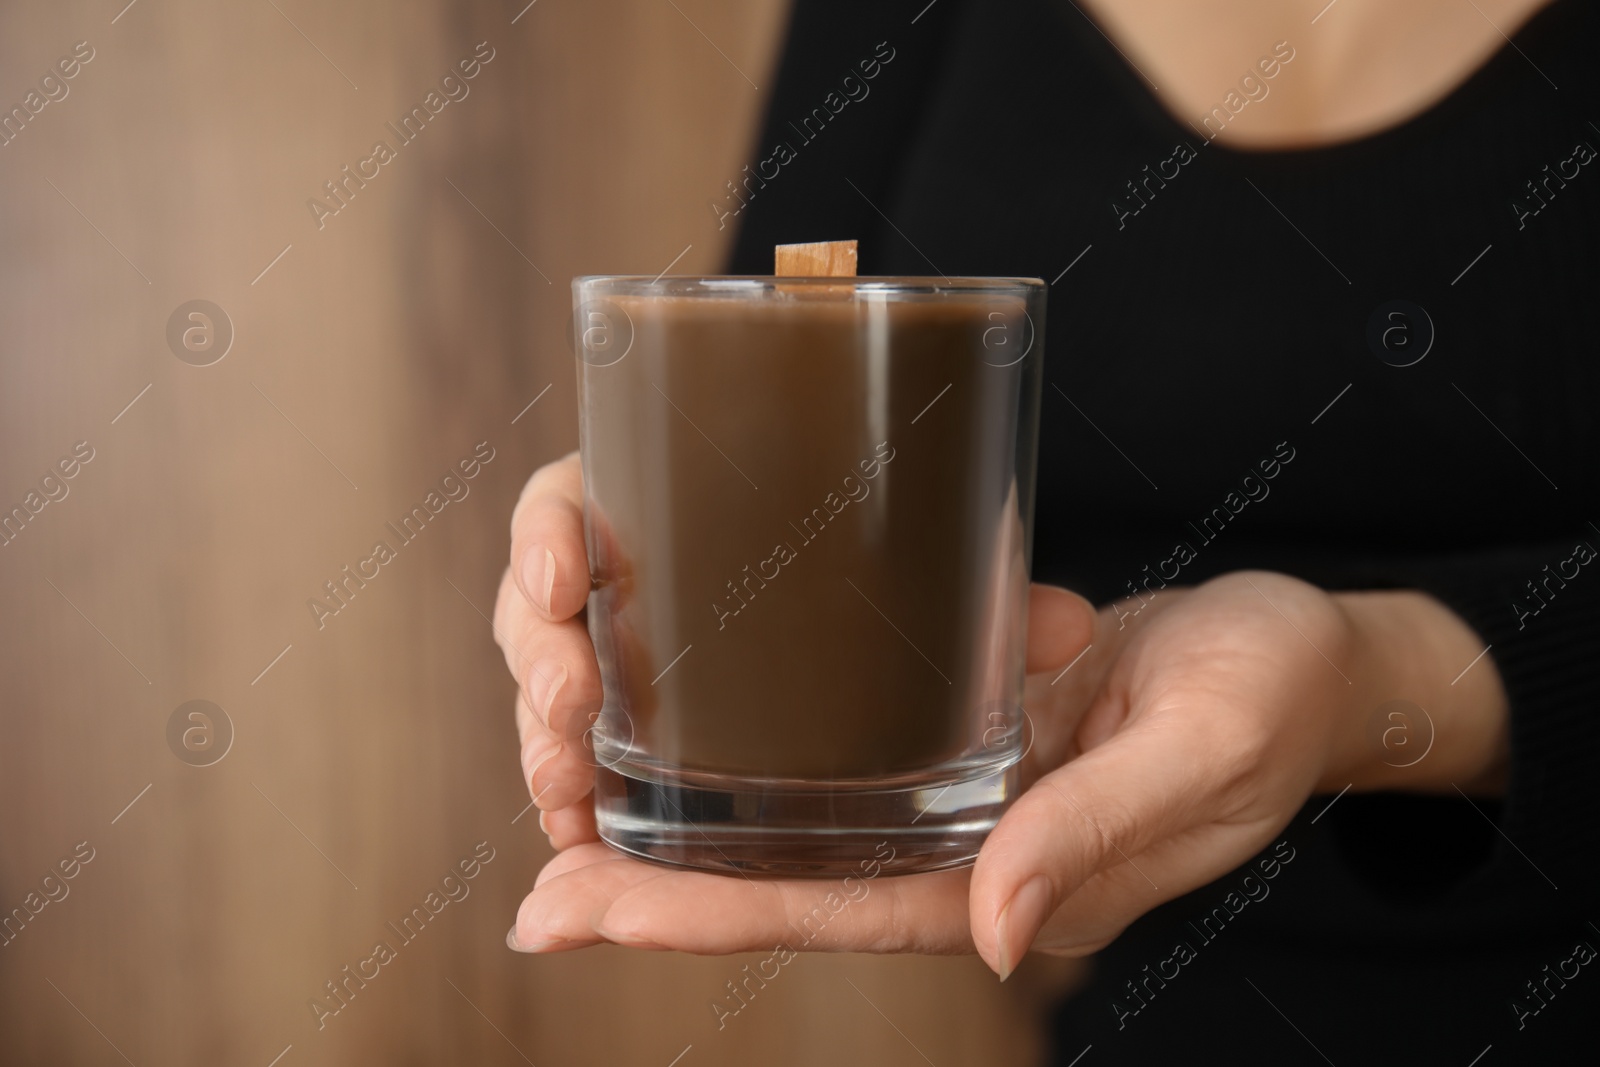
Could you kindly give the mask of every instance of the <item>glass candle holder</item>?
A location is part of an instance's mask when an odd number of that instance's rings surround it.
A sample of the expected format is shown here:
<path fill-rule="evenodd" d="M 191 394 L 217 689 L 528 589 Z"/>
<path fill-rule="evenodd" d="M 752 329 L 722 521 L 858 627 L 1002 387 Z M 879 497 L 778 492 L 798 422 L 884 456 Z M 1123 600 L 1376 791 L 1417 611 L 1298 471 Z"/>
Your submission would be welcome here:
<path fill-rule="evenodd" d="M 1018 763 L 1030 739 L 1021 703 L 1046 286 L 1036 279 L 932 278 L 583 278 L 574 281 L 585 534 L 593 586 L 586 613 L 606 696 L 583 736 L 596 766 L 595 813 L 600 837 L 616 849 L 652 861 L 708 869 L 834 878 L 891 849 L 888 874 L 968 865 L 1018 790 Z"/>

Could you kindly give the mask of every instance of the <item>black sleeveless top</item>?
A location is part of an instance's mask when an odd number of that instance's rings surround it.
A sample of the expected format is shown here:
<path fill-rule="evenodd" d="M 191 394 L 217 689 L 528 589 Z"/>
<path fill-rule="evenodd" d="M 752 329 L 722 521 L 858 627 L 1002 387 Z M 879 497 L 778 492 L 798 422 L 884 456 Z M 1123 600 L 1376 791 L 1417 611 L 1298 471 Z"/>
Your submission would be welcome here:
<path fill-rule="evenodd" d="M 861 274 L 1032 275 L 1051 281 L 1033 576 L 1102 601 L 1144 590 L 1153 573 L 1183 585 L 1246 566 L 1282 570 L 1331 589 L 1418 588 L 1437 596 L 1478 630 L 1511 694 L 1513 766 L 1504 803 L 1378 794 L 1314 798 L 1283 834 L 1274 879 L 1242 894 L 1243 869 L 1151 913 L 1096 959 L 1094 980 L 1057 1013 L 1055 1055 L 1061 1064 L 1180 1062 L 1471 1064 L 1569 1062 L 1600 992 L 1600 781 L 1600 467 L 1595 305 L 1600 288 L 1600 18 L 1591 2 L 1557 0 L 1434 108 L 1383 132 L 1326 148 L 1262 152 L 1232 150 L 1208 136 L 1273 104 L 1273 86 L 1301 76 L 1294 57 L 1317 47 L 1317 24 L 1268 42 L 1207 114 L 1173 118 L 1148 83 L 1070 0 L 945 0 L 871 4 L 800 0 L 753 159 L 708 205 L 719 226 L 738 226 L 733 271 L 769 274 L 774 243 L 859 237 Z"/>

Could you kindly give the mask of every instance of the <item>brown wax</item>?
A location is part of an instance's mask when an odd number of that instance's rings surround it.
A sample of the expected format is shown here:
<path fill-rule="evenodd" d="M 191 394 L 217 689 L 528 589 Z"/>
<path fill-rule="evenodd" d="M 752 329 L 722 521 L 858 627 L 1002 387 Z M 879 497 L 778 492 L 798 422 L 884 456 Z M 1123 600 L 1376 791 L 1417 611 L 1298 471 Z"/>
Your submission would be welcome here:
<path fill-rule="evenodd" d="M 970 292 L 908 301 L 859 301 L 835 293 L 810 299 L 781 294 L 758 300 L 617 296 L 634 330 L 627 356 L 607 367 L 581 366 L 590 553 L 597 587 L 588 610 L 610 701 L 631 718 L 635 757 L 686 769 L 785 778 L 859 778 L 923 770 L 981 745 L 988 712 L 1016 695 L 1026 591 L 1015 480 L 1022 367 L 985 362 L 984 335 L 1000 320 L 1021 322 L 1017 298 Z"/>

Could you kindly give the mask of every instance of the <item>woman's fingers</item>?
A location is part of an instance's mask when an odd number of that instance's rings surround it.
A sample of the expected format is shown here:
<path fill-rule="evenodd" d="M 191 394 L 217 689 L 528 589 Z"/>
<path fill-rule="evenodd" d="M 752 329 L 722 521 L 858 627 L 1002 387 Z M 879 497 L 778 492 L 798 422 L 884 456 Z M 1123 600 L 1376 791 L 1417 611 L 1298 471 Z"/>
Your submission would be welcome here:
<path fill-rule="evenodd" d="M 1120 625 L 1114 608 L 1097 612 L 1078 595 L 1056 587 L 1033 585 L 1030 600 L 1028 669 L 1023 702 L 1031 721 L 1027 758 L 1023 768 L 1025 782 L 1078 756 L 1077 736 L 1084 716 L 1093 703 L 1130 632 Z"/>
<path fill-rule="evenodd" d="M 526 695 L 519 686 L 514 703 L 514 716 L 519 738 L 519 746 L 525 749 L 530 740 L 542 726 L 534 715 L 527 702 Z"/>
<path fill-rule="evenodd" d="M 582 471 L 576 452 L 538 469 L 526 485 L 512 516 L 511 571 L 526 602 L 545 619 L 554 621 L 570 618 L 582 609 L 590 591 L 590 578 L 583 532 Z"/>
<path fill-rule="evenodd" d="M 1066 589 L 1035 583 L 1030 588 L 1026 669 L 1028 674 L 1062 670 L 1094 640 L 1096 613 L 1092 605 L 1082 597 Z"/>
<path fill-rule="evenodd" d="M 1255 854 L 1280 826 L 1257 823 L 1211 822 L 1185 829 L 1119 864 L 1100 869 L 1060 905 L 1037 936 L 1035 947 L 1063 955 L 1080 956 L 1096 952 L 1122 933 L 1134 921 L 1158 905 L 1207 884 L 1224 875 Z"/>
<path fill-rule="evenodd" d="M 619 855 L 601 843 L 573 846 L 552 860 L 519 910 L 513 946 L 528 951 L 546 951 L 600 941 L 709 954 L 773 949 L 780 944 L 790 950 L 949 953 L 971 950 L 966 904 L 969 871 L 944 872 L 895 878 L 884 873 L 893 863 L 876 865 L 877 876 L 857 875 L 837 880 L 773 880 L 663 868 Z"/>
<path fill-rule="evenodd" d="M 580 800 L 555 810 L 541 811 L 538 821 L 540 827 L 558 853 L 581 844 L 598 841 L 593 805 L 586 793 Z"/>
<path fill-rule="evenodd" d="M 529 695 L 530 705 L 543 721 L 548 718 L 559 727 L 563 709 L 597 702 L 601 692 L 598 665 L 584 620 L 574 617 L 552 623 L 534 610 L 523 597 L 515 581 L 514 568 L 508 567 L 502 576 L 492 626 L 497 644 L 501 647 L 508 670 Z"/>
<path fill-rule="evenodd" d="M 553 735 L 565 741 L 580 743 L 603 703 L 603 693 L 598 664 L 590 638 L 582 620 L 570 619 L 560 623 L 549 623 L 530 616 L 519 658 L 524 660 L 513 670 L 537 722 Z"/>
<path fill-rule="evenodd" d="M 1200 738 L 1193 736 L 1195 717 L 1170 716 L 1135 724 L 1104 744 L 1040 779 L 1006 813 L 981 850 L 973 875 L 970 914 L 973 939 L 979 953 L 1002 978 L 1009 975 L 1057 907 L 1101 871 L 1125 865 L 1158 842 L 1208 817 L 1208 768 Z M 1141 911 L 1179 894 L 1162 887 L 1141 902 Z"/>
<path fill-rule="evenodd" d="M 520 756 L 524 779 L 528 784 L 531 799 L 544 811 L 552 811 L 569 806 L 584 798 L 594 786 L 594 769 L 587 752 L 579 743 L 570 743 L 554 735 L 536 723 L 531 727 L 529 739 L 522 745 Z"/>
<path fill-rule="evenodd" d="M 524 776 L 534 800 L 545 810 L 561 809 L 582 799 L 593 785 L 593 763 L 585 738 L 603 703 L 598 661 L 580 613 L 591 589 L 583 532 L 581 467 L 576 452 L 537 471 L 526 486 L 512 517 L 512 560 L 502 579 L 494 620 L 495 637 L 521 690 L 516 715 Z M 571 841 L 583 840 L 581 828 L 569 828 Z"/>
<path fill-rule="evenodd" d="M 598 841 L 601 847 L 597 849 L 576 848 L 562 851 L 545 864 L 536 877 L 535 886 L 536 890 L 550 880 L 572 871 L 586 867 L 605 859 L 620 857 L 618 853 Z M 522 908 L 527 906 L 526 898 Z"/>

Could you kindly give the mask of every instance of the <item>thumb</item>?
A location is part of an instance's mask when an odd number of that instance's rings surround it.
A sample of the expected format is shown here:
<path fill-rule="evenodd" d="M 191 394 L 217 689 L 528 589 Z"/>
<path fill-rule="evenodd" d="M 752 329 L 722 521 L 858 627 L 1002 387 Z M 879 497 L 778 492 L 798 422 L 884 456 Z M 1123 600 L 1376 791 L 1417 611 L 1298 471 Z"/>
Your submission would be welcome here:
<path fill-rule="evenodd" d="M 1102 745 L 1045 776 L 1019 798 L 987 838 L 975 865 L 969 901 L 971 929 L 976 950 L 1004 981 L 1058 907 L 1100 872 L 1114 870 L 1134 916 L 1179 893 L 1162 891 L 1136 860 L 1140 853 L 1196 820 L 1204 787 L 1196 761 L 1184 756 L 1193 746 L 1167 723 L 1154 730 L 1131 726 Z"/>

